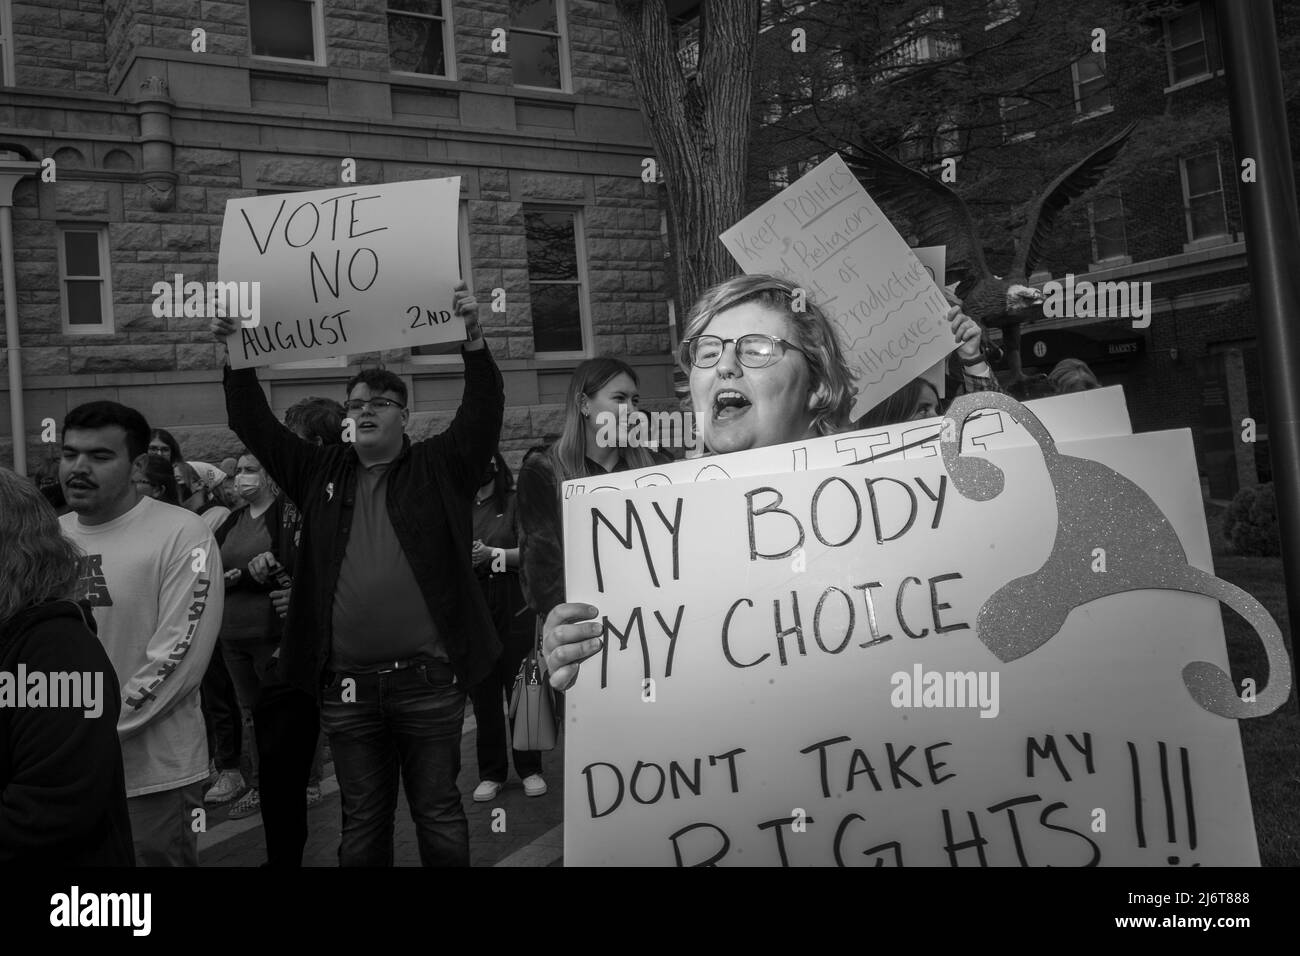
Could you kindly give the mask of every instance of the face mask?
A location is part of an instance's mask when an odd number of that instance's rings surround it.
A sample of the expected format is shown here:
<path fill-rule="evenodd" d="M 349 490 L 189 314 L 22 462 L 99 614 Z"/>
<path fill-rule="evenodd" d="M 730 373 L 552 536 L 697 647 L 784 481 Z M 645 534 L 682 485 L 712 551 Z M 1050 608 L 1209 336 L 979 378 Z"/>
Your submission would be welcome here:
<path fill-rule="evenodd" d="M 249 474 L 236 475 L 234 480 L 237 493 L 243 498 L 250 501 L 256 498 L 262 486 L 261 476 Z"/>

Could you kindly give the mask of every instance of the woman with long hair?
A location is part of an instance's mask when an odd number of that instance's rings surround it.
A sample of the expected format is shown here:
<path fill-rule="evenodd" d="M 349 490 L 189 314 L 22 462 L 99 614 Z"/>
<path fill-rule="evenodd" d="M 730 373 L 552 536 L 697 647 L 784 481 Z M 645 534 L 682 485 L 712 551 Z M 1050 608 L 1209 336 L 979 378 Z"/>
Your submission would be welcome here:
<path fill-rule="evenodd" d="M 75 546 L 63 536 L 53 508 L 31 483 L 0 467 L 0 661 L 0 866 L 133 866 L 134 856 L 117 724 L 120 708 L 120 683 L 94 629 L 94 618 L 77 602 L 80 557 Z M 14 676 L 57 673 L 72 673 L 74 682 L 49 683 L 39 704 L 32 706 L 30 681 L 17 681 Z"/>
<path fill-rule="evenodd" d="M 543 618 L 564 599 L 564 575 L 560 492 L 563 482 L 577 478 L 652 466 L 667 460 L 667 456 L 630 441 L 622 426 L 640 403 L 639 380 L 633 367 L 619 359 L 606 356 L 586 360 L 576 367 L 567 390 L 563 431 L 553 445 L 531 449 L 524 459 L 518 479 L 518 518 L 521 555 L 521 583 L 527 604 Z"/>
<path fill-rule="evenodd" d="M 178 442 L 166 429 L 156 428 L 150 431 L 150 439 L 147 450 L 149 455 L 160 458 L 173 466 L 180 464 L 184 459 Z"/>

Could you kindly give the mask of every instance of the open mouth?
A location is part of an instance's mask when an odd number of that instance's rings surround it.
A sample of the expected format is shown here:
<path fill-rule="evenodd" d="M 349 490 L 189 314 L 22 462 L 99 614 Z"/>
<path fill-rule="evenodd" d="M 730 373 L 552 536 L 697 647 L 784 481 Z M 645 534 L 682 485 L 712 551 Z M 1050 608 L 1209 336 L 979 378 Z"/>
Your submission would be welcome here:
<path fill-rule="evenodd" d="M 715 395 L 713 405 L 713 420 L 722 422 L 735 419 L 743 415 L 751 405 L 749 399 L 740 392 L 733 390 L 722 390 Z"/>
<path fill-rule="evenodd" d="M 366 421 L 358 424 L 357 429 L 359 431 L 365 431 L 376 430 L 378 426 L 375 422 Z"/>

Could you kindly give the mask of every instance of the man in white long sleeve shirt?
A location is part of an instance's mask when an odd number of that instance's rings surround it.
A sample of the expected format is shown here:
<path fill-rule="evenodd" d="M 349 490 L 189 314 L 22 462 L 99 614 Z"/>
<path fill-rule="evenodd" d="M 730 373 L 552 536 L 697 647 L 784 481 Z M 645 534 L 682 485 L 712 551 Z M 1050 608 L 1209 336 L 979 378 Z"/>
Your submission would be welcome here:
<path fill-rule="evenodd" d="M 139 495 L 133 481 L 146 459 L 150 428 L 138 411 L 113 402 L 91 402 L 72 410 L 64 421 L 60 478 L 71 512 L 60 519 L 63 532 L 84 551 L 80 595 L 93 607 L 98 633 L 121 684 L 122 704 L 118 729 L 122 747 L 130 819 L 137 865 L 198 865 L 195 811 L 202 808 L 202 786 L 209 772 L 206 735 L 199 702 L 199 687 L 220 628 L 224 596 L 223 572 L 219 550 L 207 525 L 190 511 Z"/>

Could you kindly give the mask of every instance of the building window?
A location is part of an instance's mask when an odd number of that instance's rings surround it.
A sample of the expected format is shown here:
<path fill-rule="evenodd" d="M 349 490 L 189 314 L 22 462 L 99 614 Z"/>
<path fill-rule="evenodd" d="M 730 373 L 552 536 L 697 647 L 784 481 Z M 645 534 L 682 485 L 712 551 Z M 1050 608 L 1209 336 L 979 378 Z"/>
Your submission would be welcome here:
<path fill-rule="evenodd" d="M 69 226 L 62 228 L 58 247 L 61 290 L 63 330 L 68 334 L 86 333 L 109 334 L 114 332 L 107 226 Z"/>
<path fill-rule="evenodd" d="M 1222 63 L 1214 12 L 1209 4 L 1197 3 L 1165 21 L 1169 77 L 1171 85 L 1214 73 L 1222 69 Z"/>
<path fill-rule="evenodd" d="M 510 0 L 510 25 L 508 45 L 512 62 L 514 85 L 561 90 L 566 89 L 564 12 L 562 0 Z"/>
<path fill-rule="evenodd" d="M 387 0 L 387 18 L 391 69 L 395 72 L 454 78 L 454 55 L 451 44 L 450 0 Z"/>
<path fill-rule="evenodd" d="M 1184 200 L 1187 217 L 1189 239 L 1193 240 L 1224 235 L 1228 233 L 1218 152 L 1215 150 L 1181 161 Z"/>
<path fill-rule="evenodd" d="M 0 0 L 0 86 L 12 86 L 16 84 L 14 67 L 12 14 L 10 0 Z"/>
<path fill-rule="evenodd" d="M 985 26 L 985 30 L 989 30 L 1015 19 L 1020 14 L 1020 6 L 1018 0 L 990 0 L 986 5 L 989 19 Z"/>
<path fill-rule="evenodd" d="M 550 207 L 525 205 L 524 212 L 526 230 L 529 285 L 535 353 L 563 353 L 575 356 L 585 355 L 582 238 L 578 211 Z"/>
<path fill-rule="evenodd" d="M 1127 257 L 1126 239 L 1122 201 L 1119 195 L 1101 197 L 1088 205 L 1093 261 L 1098 263 Z"/>
<path fill-rule="evenodd" d="M 458 223 L 458 259 L 459 273 L 472 293 L 475 289 L 471 260 L 468 206 L 462 201 L 459 206 Z M 410 349 L 411 357 L 417 361 L 432 363 L 442 361 L 460 361 L 460 351 L 463 341 L 455 341 L 436 344 L 417 346 Z"/>
<path fill-rule="evenodd" d="M 1034 123 L 1036 110 L 1035 104 L 1026 97 L 1018 96 L 999 97 L 999 108 L 1002 120 L 1004 142 L 1013 142 L 1031 138 L 1035 135 Z"/>
<path fill-rule="evenodd" d="M 1105 55 L 1101 53 L 1091 53 L 1073 62 L 1072 68 L 1074 95 L 1076 112 L 1083 117 L 1110 110 L 1112 106 L 1109 84 L 1106 75 Z"/>
<path fill-rule="evenodd" d="M 853 94 L 852 72 L 843 51 L 833 51 L 826 56 L 826 70 L 823 96 L 828 100 L 835 101 L 848 99 Z"/>
<path fill-rule="evenodd" d="M 256 57 L 322 65 L 324 44 L 321 0 L 248 0 L 249 12 L 249 29 L 252 54 Z"/>

